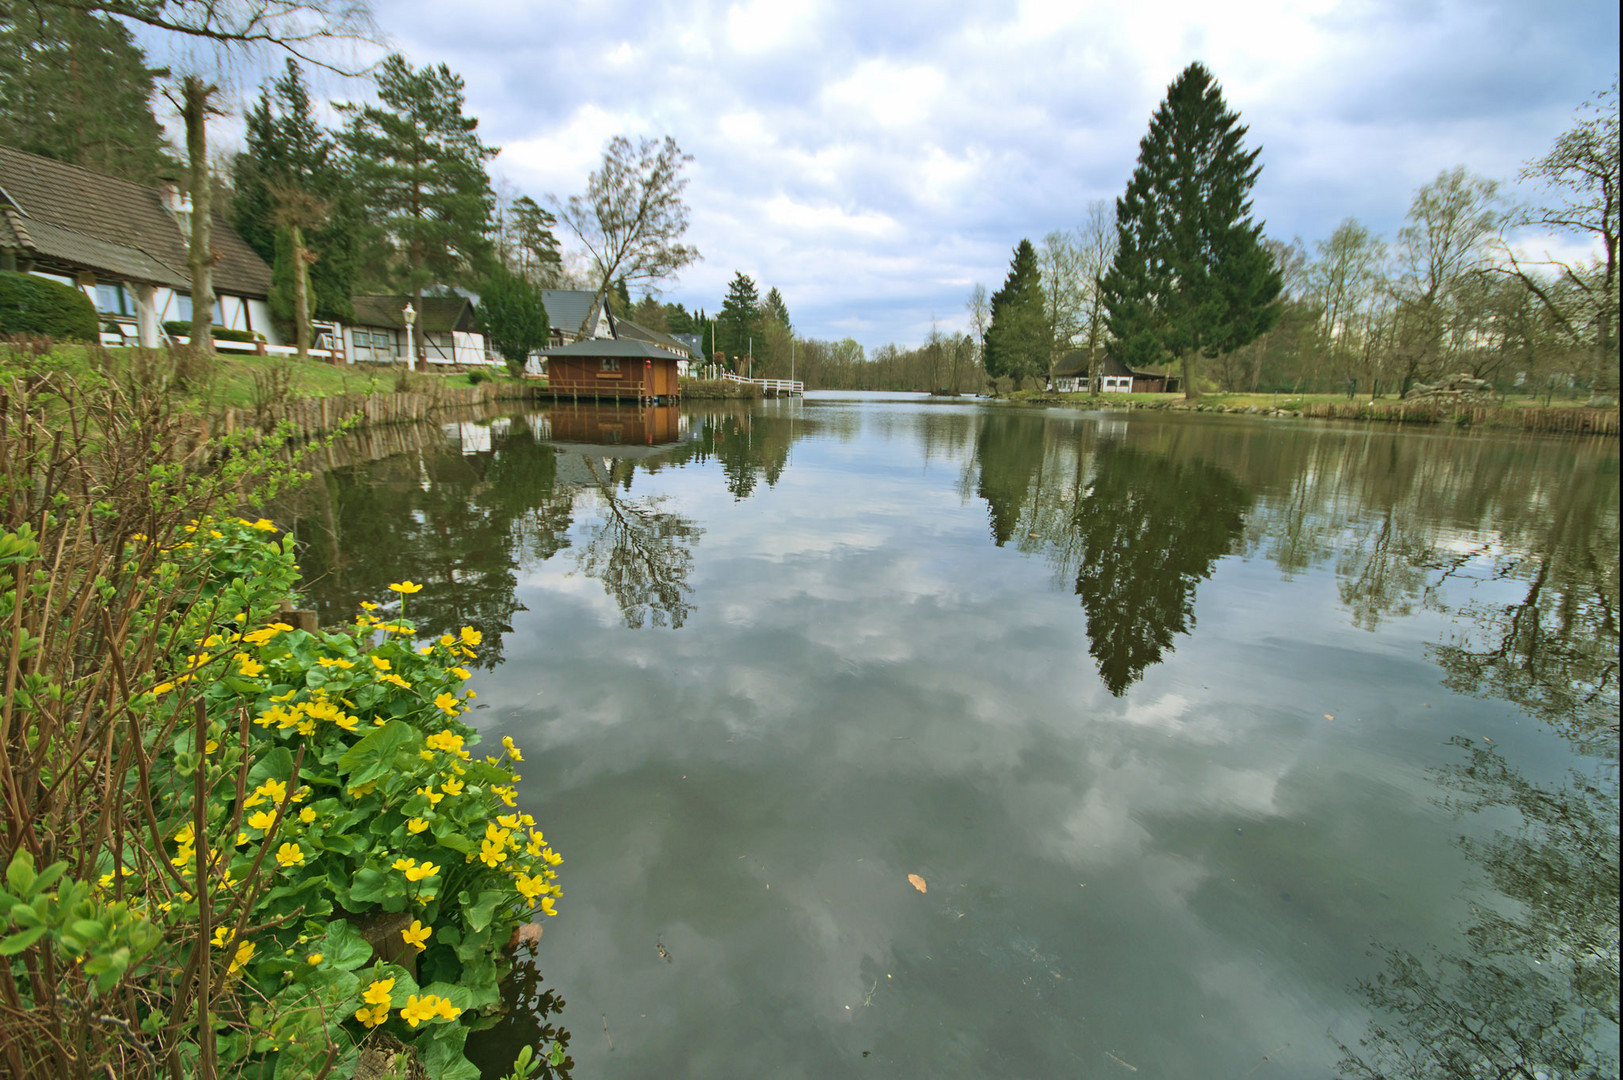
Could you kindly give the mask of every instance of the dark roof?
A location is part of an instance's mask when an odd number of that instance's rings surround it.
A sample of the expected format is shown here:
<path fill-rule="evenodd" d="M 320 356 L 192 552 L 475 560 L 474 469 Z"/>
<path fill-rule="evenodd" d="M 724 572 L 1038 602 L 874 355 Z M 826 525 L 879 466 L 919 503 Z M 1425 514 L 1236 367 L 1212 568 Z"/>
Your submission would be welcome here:
<path fill-rule="evenodd" d="M 1088 372 L 1088 354 L 1086 350 L 1074 350 L 1064 354 L 1056 363 L 1052 373 L 1056 377 L 1069 377 L 1084 375 Z"/>
<path fill-rule="evenodd" d="M 553 329 L 571 334 L 577 334 L 593 308 L 593 302 L 598 294 L 589 290 L 563 290 L 543 289 L 542 294 L 542 303 L 548 315 L 550 325 Z"/>
<path fill-rule="evenodd" d="M 651 358 L 678 361 L 678 357 L 669 351 L 644 341 L 623 338 L 619 339 L 589 339 L 540 351 L 540 355 L 552 358 L 629 358 L 644 359 Z"/>
<path fill-rule="evenodd" d="M 6 228 L 0 230 L 0 242 L 26 251 L 47 268 L 86 269 L 122 279 L 167 286 L 185 291 L 190 288 L 186 238 L 179 223 L 165 208 L 163 191 L 0 145 L 0 204 L 6 204 Z M 267 296 L 271 280 L 270 267 L 232 230 L 220 213 L 213 216 L 212 243 L 217 260 L 213 272 L 215 290 L 244 296 Z"/>
<path fill-rule="evenodd" d="M 624 319 L 614 319 L 612 324 L 617 338 L 643 341 L 664 347 L 668 352 L 679 353 L 686 356 L 690 350 L 687 345 L 670 334 L 648 328 Z"/>
<path fill-rule="evenodd" d="M 1116 377 L 1131 376 L 1136 374 L 1125 365 L 1107 353 L 1103 353 L 1100 358 L 1098 370 L 1093 374 L 1097 377 Z"/>
<path fill-rule="evenodd" d="M 473 329 L 473 305 L 467 297 L 458 295 L 446 296 L 423 296 L 415 324 L 420 331 L 430 332 L 469 331 Z M 413 296 L 401 295 L 353 297 L 351 301 L 355 316 L 353 325 L 403 330 L 405 326 L 403 311 L 407 304 L 414 301 Z"/>

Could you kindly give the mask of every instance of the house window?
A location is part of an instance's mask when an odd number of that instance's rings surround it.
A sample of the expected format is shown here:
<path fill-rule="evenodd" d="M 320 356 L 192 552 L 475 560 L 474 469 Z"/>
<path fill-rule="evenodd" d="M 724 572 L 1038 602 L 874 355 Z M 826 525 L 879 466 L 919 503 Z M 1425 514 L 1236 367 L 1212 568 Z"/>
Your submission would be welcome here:
<path fill-rule="evenodd" d="M 619 371 L 619 363 L 617 358 L 602 358 L 602 370 L 615 372 Z"/>
<path fill-rule="evenodd" d="M 135 314 L 128 298 L 121 285 L 116 284 L 96 284 L 95 289 L 95 300 L 97 311 L 103 314 L 129 316 Z"/>
<path fill-rule="evenodd" d="M 175 298 L 178 314 L 178 321 L 185 322 L 190 322 L 193 317 L 192 299 L 187 295 L 176 293 Z M 216 296 L 212 314 L 212 322 L 218 325 L 224 323 L 220 300 Z"/>

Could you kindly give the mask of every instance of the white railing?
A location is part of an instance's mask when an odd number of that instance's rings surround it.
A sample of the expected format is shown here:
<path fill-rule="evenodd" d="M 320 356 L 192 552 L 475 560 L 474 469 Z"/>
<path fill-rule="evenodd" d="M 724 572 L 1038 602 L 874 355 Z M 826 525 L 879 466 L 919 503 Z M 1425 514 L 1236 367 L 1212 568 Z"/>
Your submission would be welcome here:
<path fill-rule="evenodd" d="M 775 394 L 785 394 L 803 396 L 804 392 L 804 382 L 796 380 L 760 379 L 751 379 L 728 372 L 720 372 L 721 380 L 761 387 L 764 391 Z"/>

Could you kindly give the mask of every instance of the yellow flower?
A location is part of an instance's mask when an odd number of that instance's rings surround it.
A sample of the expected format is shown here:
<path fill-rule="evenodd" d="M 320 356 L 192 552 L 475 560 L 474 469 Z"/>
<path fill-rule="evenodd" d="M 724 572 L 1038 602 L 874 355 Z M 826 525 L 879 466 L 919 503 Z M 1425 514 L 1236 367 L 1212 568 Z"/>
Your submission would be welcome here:
<path fill-rule="evenodd" d="M 428 797 L 431 806 L 436 806 L 444 797 L 444 793 L 434 792 L 430 786 L 417 789 L 417 793 Z"/>
<path fill-rule="evenodd" d="M 264 670 L 264 665 L 256 661 L 244 653 L 238 653 L 233 657 L 239 662 L 239 673 L 244 676 L 251 677 L 260 675 Z"/>
<path fill-rule="evenodd" d="M 505 845 L 491 840 L 487 838 L 481 842 L 480 859 L 487 865 L 493 867 L 499 866 L 507 857 Z"/>
<path fill-rule="evenodd" d="M 324 954 L 318 952 L 310 954 L 306 957 L 306 963 L 313 965 L 319 965 L 324 958 Z"/>
<path fill-rule="evenodd" d="M 395 982 L 393 978 L 372 981 L 363 993 L 363 1000 L 368 1004 L 386 1006 L 390 1005 L 392 988 Z"/>
<path fill-rule="evenodd" d="M 429 655 L 433 650 L 431 645 L 423 645 L 418 648 L 417 651 L 419 655 Z"/>
<path fill-rule="evenodd" d="M 419 818 L 412 818 L 407 823 L 409 832 L 416 834 L 423 832 L 429 827 L 426 820 Z"/>
<path fill-rule="evenodd" d="M 222 925 L 216 928 L 212 938 L 212 944 L 216 947 L 221 947 L 230 942 L 235 936 L 235 932 L 234 928 Z"/>
<path fill-rule="evenodd" d="M 183 845 L 191 845 L 195 840 L 193 823 L 188 822 L 181 827 L 174 835 L 173 839 Z"/>
<path fill-rule="evenodd" d="M 374 1028 L 381 1025 L 387 1020 L 389 1013 L 389 1005 L 385 1003 L 368 1008 L 364 1006 L 355 1013 L 355 1018 L 369 1028 Z"/>
<path fill-rule="evenodd" d="M 316 812 L 311 807 L 304 807 L 299 814 L 299 820 L 305 824 L 312 824 L 316 819 Z"/>
<path fill-rule="evenodd" d="M 284 843 L 278 849 L 276 855 L 278 864 L 284 867 L 299 865 L 305 861 L 305 857 L 301 847 L 293 843 Z"/>
<path fill-rule="evenodd" d="M 514 761 L 522 762 L 523 758 L 522 754 L 513 741 L 510 736 L 504 736 L 502 741 L 504 748 Z"/>
<path fill-rule="evenodd" d="M 243 804 L 245 808 L 250 808 L 265 802 L 280 803 L 286 796 L 286 782 L 274 779 L 270 779 L 259 785 Z"/>
<path fill-rule="evenodd" d="M 450 779 L 442 782 L 441 786 L 445 794 L 453 796 L 458 796 L 463 793 L 464 786 L 464 782 L 454 779 Z"/>
<path fill-rule="evenodd" d="M 279 634 L 285 632 L 291 632 L 294 628 L 290 625 L 279 622 L 244 635 L 243 640 L 253 645 L 263 645 Z"/>
<path fill-rule="evenodd" d="M 454 667 L 449 670 L 463 680 L 470 679 L 472 674 L 468 669 L 461 667 Z"/>
<path fill-rule="evenodd" d="M 430 862 L 426 861 L 418 866 L 405 869 L 405 875 L 409 881 L 416 882 L 438 874 L 440 867 Z"/>
<path fill-rule="evenodd" d="M 411 945 L 419 952 L 426 950 L 426 942 L 432 933 L 432 927 L 423 927 L 420 921 L 414 919 L 410 927 L 401 931 L 404 942 Z"/>
<path fill-rule="evenodd" d="M 432 734 L 425 740 L 428 747 L 432 749 L 448 752 L 455 752 L 463 748 L 464 742 L 463 737 L 455 733 L 447 731 L 443 731 Z"/>
<path fill-rule="evenodd" d="M 469 646 L 476 646 L 482 643 L 482 633 L 468 626 L 464 626 L 460 632 L 460 638 L 464 645 Z"/>
<path fill-rule="evenodd" d="M 388 587 L 390 590 L 401 594 L 413 594 L 420 591 L 424 586 L 407 580 L 399 583 L 391 583 Z"/>
<path fill-rule="evenodd" d="M 317 661 L 320 666 L 325 667 L 336 667 L 342 670 L 351 668 L 355 665 L 347 659 L 339 658 L 320 657 Z"/>
<path fill-rule="evenodd" d="M 549 847 L 543 850 L 541 856 L 549 866 L 557 866 L 563 861 L 562 856 L 558 854 Z"/>
<path fill-rule="evenodd" d="M 251 523 L 247 522 L 242 519 L 238 520 L 256 530 L 261 531 L 277 531 L 277 527 L 267 519 L 261 518 Z"/>
<path fill-rule="evenodd" d="M 372 663 L 378 670 L 385 671 L 389 670 L 391 666 L 390 662 L 386 659 L 381 658 L 372 654 L 369 658 Z"/>
<path fill-rule="evenodd" d="M 455 643 L 456 639 L 448 634 L 443 634 L 439 639 L 439 643 L 443 646 L 449 647 Z"/>
<path fill-rule="evenodd" d="M 404 689 L 411 689 L 412 684 L 396 674 L 392 673 L 379 675 L 379 681 L 387 682 L 398 686 Z"/>
<path fill-rule="evenodd" d="M 434 705 L 451 717 L 458 715 L 457 698 L 449 692 L 445 692 L 435 697 Z"/>
<path fill-rule="evenodd" d="M 539 832 L 531 832 L 529 840 L 525 850 L 531 857 L 537 857 L 541 854 L 543 842 L 543 835 Z"/>
<path fill-rule="evenodd" d="M 250 827 L 261 831 L 268 830 L 275 821 L 275 814 L 270 811 L 260 810 L 252 813 L 247 817 L 246 822 Z"/>
<path fill-rule="evenodd" d="M 516 806 L 516 793 L 513 788 L 506 786 L 493 786 L 490 790 L 494 794 L 507 806 L 511 808 Z"/>
<path fill-rule="evenodd" d="M 545 886 L 543 879 L 520 872 L 516 878 L 516 885 L 520 893 L 529 900 L 533 909 Z"/>
<path fill-rule="evenodd" d="M 244 966 L 251 958 L 256 949 L 256 945 L 248 940 L 239 944 L 234 957 L 228 967 L 228 974 L 234 974 Z"/>

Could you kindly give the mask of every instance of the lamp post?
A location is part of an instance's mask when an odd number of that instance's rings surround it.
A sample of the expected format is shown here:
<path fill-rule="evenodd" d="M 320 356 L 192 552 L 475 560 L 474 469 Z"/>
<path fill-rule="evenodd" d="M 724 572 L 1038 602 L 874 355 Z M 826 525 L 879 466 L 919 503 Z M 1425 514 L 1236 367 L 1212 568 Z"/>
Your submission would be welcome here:
<path fill-rule="evenodd" d="M 409 301 L 402 312 L 406 328 L 407 342 L 407 356 L 408 370 L 414 369 L 415 365 L 414 332 L 413 330 L 417 312 Z"/>

